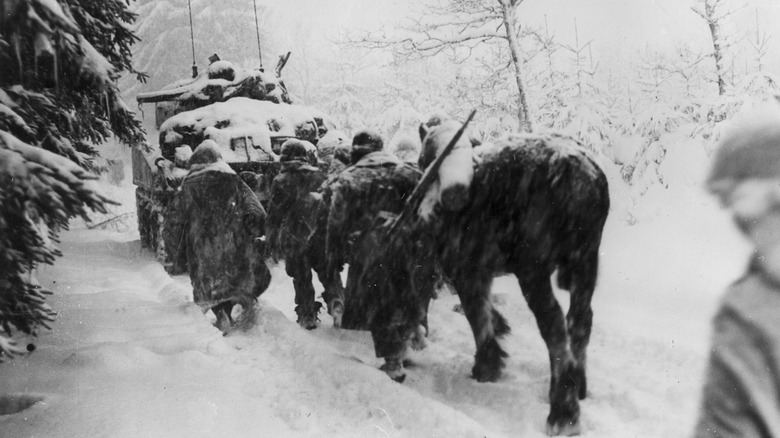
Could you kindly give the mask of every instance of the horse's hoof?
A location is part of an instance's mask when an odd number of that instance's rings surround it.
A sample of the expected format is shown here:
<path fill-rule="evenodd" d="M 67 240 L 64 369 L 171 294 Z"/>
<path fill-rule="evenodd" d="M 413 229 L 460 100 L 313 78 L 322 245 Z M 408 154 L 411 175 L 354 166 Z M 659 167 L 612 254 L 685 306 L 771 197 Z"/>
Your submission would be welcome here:
<path fill-rule="evenodd" d="M 579 435 L 581 431 L 579 422 L 580 416 L 579 404 L 575 400 L 574 403 L 565 403 L 557 407 L 551 407 L 551 411 L 547 419 L 547 424 L 546 431 L 549 436 L 568 436 Z"/>
<path fill-rule="evenodd" d="M 548 436 L 572 436 L 579 435 L 581 432 L 580 426 L 578 420 L 573 422 L 560 422 L 553 424 L 547 423 L 546 432 Z"/>
<path fill-rule="evenodd" d="M 501 376 L 502 372 L 500 367 L 491 367 L 485 366 L 475 365 L 472 370 L 472 377 L 479 382 L 494 382 L 498 380 Z"/>
<path fill-rule="evenodd" d="M 316 317 L 310 316 L 305 316 L 298 319 L 298 324 L 303 328 L 307 330 L 311 330 L 316 329 L 318 325 L 317 322 Z"/>
<path fill-rule="evenodd" d="M 501 375 L 503 367 L 505 366 L 504 359 L 508 355 L 500 347 L 496 339 L 492 338 L 485 341 L 478 349 L 475 359 L 475 364 L 472 370 L 472 374 L 473 378 L 480 382 L 492 382 L 498 380 Z"/>
<path fill-rule="evenodd" d="M 394 358 L 386 358 L 384 364 L 380 368 L 380 370 L 384 371 L 392 380 L 399 383 L 403 383 L 405 379 L 406 375 L 403 366 L 402 361 L 398 359 Z"/>

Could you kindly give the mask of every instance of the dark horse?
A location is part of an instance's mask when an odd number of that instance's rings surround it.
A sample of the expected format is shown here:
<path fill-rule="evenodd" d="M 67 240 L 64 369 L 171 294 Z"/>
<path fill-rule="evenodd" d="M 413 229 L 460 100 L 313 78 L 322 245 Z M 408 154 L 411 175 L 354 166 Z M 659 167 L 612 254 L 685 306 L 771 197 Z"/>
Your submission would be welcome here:
<path fill-rule="evenodd" d="M 499 379 L 507 354 L 496 340 L 510 331 L 507 321 L 490 303 L 491 280 L 497 275 L 512 273 L 516 276 L 548 349 L 551 368 L 550 397 L 551 408 L 547 421 L 547 433 L 551 435 L 571 435 L 579 433 L 579 400 L 586 397 L 586 349 L 590 337 L 593 313 L 590 305 L 597 278 L 600 240 L 610 205 L 606 176 L 580 143 L 563 135 L 511 135 L 493 144 L 473 148 L 467 139 L 460 140 L 439 170 L 439 181 L 428 191 L 420 212 L 434 240 L 434 254 L 459 297 L 475 338 L 477 352 L 472 376 L 479 381 L 494 381 Z M 446 122 L 434 127 L 420 126 L 422 145 L 420 167 L 427 168 L 458 130 L 458 123 Z M 557 286 L 570 292 L 570 309 L 565 317 L 553 293 L 550 276 L 557 270 Z"/>

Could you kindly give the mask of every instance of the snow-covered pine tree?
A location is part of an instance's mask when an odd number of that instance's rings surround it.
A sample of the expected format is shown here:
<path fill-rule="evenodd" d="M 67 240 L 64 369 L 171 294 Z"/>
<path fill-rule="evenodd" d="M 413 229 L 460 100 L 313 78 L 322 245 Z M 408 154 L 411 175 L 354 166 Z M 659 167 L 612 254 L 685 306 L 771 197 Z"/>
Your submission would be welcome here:
<path fill-rule="evenodd" d="M 130 47 L 138 40 L 129 29 L 136 16 L 127 10 L 127 0 L 0 0 L 0 360 L 20 351 L 10 337 L 17 331 L 33 335 L 40 326 L 47 327 L 55 314 L 45 302 L 45 296 L 50 293 L 36 284 L 33 271 L 41 263 L 51 264 L 60 253 L 53 245 L 60 229 L 66 227 L 69 219 L 85 215 L 90 210 L 102 212 L 111 201 L 100 194 L 92 173 L 92 159 L 97 153 L 94 147 L 113 135 L 128 145 L 143 141 L 144 133 L 134 116 L 121 99 L 115 82 L 123 70 L 144 77 L 131 67 Z"/>

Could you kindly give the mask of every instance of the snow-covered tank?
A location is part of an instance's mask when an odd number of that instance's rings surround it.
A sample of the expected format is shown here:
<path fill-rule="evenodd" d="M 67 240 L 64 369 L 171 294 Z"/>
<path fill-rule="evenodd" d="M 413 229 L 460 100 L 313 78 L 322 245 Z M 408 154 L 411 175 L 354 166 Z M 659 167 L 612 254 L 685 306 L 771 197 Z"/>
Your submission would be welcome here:
<path fill-rule="evenodd" d="M 205 139 L 214 140 L 220 148 L 223 158 L 252 188 L 265 205 L 269 198 L 270 182 L 280 169 L 279 156 L 282 143 L 291 137 L 307 140 L 316 146 L 319 140 L 333 125 L 321 112 L 309 107 L 292 104 L 279 73 L 287 58 L 282 57 L 274 73 L 239 68 L 214 56 L 206 72 L 192 79 L 177 82 L 157 92 L 138 94 L 137 103 L 156 103 L 155 120 L 159 135 L 159 144 L 134 147 L 132 152 L 133 178 L 136 189 L 138 223 L 142 246 L 152 249 L 163 264 L 171 265 L 161 237 L 171 200 L 187 171 L 188 150 L 193 150 Z"/>

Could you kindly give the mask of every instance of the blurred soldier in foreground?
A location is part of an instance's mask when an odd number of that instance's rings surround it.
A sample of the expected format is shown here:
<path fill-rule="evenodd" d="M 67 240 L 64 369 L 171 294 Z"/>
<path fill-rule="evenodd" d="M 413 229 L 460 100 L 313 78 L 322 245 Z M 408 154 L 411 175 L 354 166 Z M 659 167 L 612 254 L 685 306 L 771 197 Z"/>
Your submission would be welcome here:
<path fill-rule="evenodd" d="M 703 394 L 699 421 L 694 437 L 780 437 L 780 105 L 775 103 L 751 114 L 734 118 L 731 132 L 719 142 L 707 187 L 733 215 L 736 225 L 754 245 L 754 257 L 745 275 L 728 289 L 715 318 L 711 353 Z"/>
<path fill-rule="evenodd" d="M 265 264 L 257 241 L 264 233 L 266 214 L 255 194 L 223 160 L 216 144 L 210 140 L 206 140 L 197 147 L 189 160 L 190 168 L 175 199 L 165 231 L 165 241 L 171 251 L 173 260 L 180 260 L 179 255 L 184 251 L 193 288 L 194 301 L 205 309 L 211 309 L 217 317 L 216 326 L 225 333 L 233 323 L 231 312 L 235 304 L 242 306 L 246 321 L 250 322 L 257 297 L 266 290 L 270 282 L 270 272 Z"/>
<path fill-rule="evenodd" d="M 268 221 L 268 242 L 273 260 L 284 259 L 286 272 L 294 281 L 297 322 L 306 329 L 313 329 L 317 327 L 318 315 L 321 304 L 315 300 L 315 293 L 312 281 L 312 265 L 309 258 L 308 242 L 315 229 L 318 210 L 320 206 L 320 196 L 316 192 L 325 179 L 323 173 L 311 163 L 306 142 L 296 139 L 289 139 L 281 147 L 281 171 L 272 182 Z"/>
<path fill-rule="evenodd" d="M 383 142 L 379 135 L 370 131 L 363 131 L 354 136 L 351 154 L 352 165 L 341 172 L 331 186 L 331 198 L 327 226 L 327 260 L 335 265 L 334 270 L 340 270 L 344 263 L 349 263 L 342 328 L 371 330 L 377 357 L 384 357 L 387 362 L 383 369 L 393 367 L 400 369 L 405 350 L 406 341 L 415 340 L 422 336 L 418 327 L 424 323 L 417 297 L 432 293 L 432 280 L 425 294 L 412 293 L 413 279 L 406 275 L 397 276 L 411 270 L 400 269 L 394 265 L 413 262 L 412 252 L 415 242 L 406 241 L 395 243 L 411 247 L 402 253 L 410 256 L 396 261 L 383 259 L 388 252 L 382 247 L 389 243 L 385 238 L 385 225 L 403 209 L 404 201 L 413 191 L 422 174 L 414 166 L 401 161 L 393 155 L 383 150 Z M 407 291 L 409 300 L 397 300 L 398 295 L 384 293 L 390 287 Z M 433 278 L 432 273 L 425 278 Z M 419 269 L 421 273 L 429 270 Z"/>

